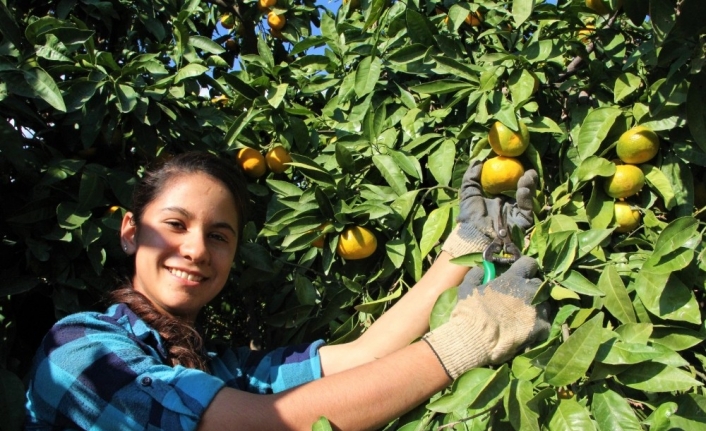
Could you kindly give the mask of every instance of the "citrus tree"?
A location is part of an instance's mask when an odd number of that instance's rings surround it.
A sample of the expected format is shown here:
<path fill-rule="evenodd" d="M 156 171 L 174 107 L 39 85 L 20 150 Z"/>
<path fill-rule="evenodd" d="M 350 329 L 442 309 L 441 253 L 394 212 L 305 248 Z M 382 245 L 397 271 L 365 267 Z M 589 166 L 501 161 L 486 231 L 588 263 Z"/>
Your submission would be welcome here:
<path fill-rule="evenodd" d="M 0 1 L 0 143 L 0 218 L 2 238 L 0 393 L 1 430 L 20 429 L 25 375 L 40 338 L 56 318 L 77 311 L 104 307 L 98 301 L 125 273 L 117 232 L 134 183 L 147 166 L 187 150 L 211 151 L 240 165 L 247 175 L 253 209 L 228 286 L 202 317 L 207 337 L 262 348 L 322 338 L 332 343 L 355 339 L 429 267 L 455 222 L 461 176 L 471 162 L 489 160 L 484 183 L 488 195 L 511 192 L 512 170 L 537 169 L 542 184 L 535 198 L 536 225 L 525 237 L 513 231 L 514 242 L 541 264 L 544 282 L 535 300 L 552 303 L 554 323 L 549 337 L 501 366 L 472 369 L 447 389 L 389 425 L 387 429 L 641 430 L 698 429 L 706 423 L 703 304 L 706 285 L 702 218 L 705 200 L 706 130 L 703 6 L 701 0 L 443 1 L 349 0 L 334 11 L 310 1 L 21 1 Z M 453 289 L 439 299 L 429 323 L 434 327 L 446 319 L 455 299 Z M 477 265 L 481 256 L 459 257 L 458 264 Z M 501 161 L 514 168 L 490 169 Z M 316 429 L 329 427 L 324 417 Z"/>

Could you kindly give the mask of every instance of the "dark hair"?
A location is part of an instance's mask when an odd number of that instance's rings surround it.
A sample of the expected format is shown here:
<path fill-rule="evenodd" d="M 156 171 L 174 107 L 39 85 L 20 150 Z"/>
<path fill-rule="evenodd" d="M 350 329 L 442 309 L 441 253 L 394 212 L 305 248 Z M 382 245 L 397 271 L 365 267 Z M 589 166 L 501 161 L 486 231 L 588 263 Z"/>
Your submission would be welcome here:
<path fill-rule="evenodd" d="M 175 156 L 164 163 L 148 170 L 133 191 L 132 211 L 133 215 L 132 222 L 139 226 L 146 207 L 160 195 L 165 187 L 171 180 L 180 175 L 199 173 L 206 174 L 219 181 L 231 192 L 238 215 L 237 237 L 242 239 L 242 232 L 248 216 L 248 194 L 245 180 L 238 166 L 214 155 L 203 152 L 189 152 Z M 191 326 L 171 316 L 160 313 L 147 297 L 133 289 L 130 279 L 123 286 L 110 293 L 109 300 L 113 303 L 125 303 L 134 313 L 157 331 L 163 339 L 167 352 L 167 359 L 173 366 L 180 365 L 190 368 L 207 369 L 207 361 L 203 349 L 203 342 L 199 333 Z"/>

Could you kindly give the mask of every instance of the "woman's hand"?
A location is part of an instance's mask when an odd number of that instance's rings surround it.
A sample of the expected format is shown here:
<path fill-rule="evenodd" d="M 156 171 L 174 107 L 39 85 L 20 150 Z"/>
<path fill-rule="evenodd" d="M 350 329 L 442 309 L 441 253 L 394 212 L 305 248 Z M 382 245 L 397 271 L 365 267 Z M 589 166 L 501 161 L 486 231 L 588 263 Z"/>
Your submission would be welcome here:
<path fill-rule="evenodd" d="M 497 236 L 498 222 L 502 220 L 510 230 L 513 226 L 517 226 L 524 231 L 532 226 L 534 222 L 532 199 L 535 193 L 538 183 L 538 176 L 535 170 L 529 170 L 518 180 L 515 200 L 502 195 L 492 199 L 484 198 L 480 181 L 482 163 L 477 161 L 470 165 L 464 176 L 460 192 L 460 210 L 456 226 L 443 245 L 441 249 L 456 257 L 475 252 L 482 252 Z"/>

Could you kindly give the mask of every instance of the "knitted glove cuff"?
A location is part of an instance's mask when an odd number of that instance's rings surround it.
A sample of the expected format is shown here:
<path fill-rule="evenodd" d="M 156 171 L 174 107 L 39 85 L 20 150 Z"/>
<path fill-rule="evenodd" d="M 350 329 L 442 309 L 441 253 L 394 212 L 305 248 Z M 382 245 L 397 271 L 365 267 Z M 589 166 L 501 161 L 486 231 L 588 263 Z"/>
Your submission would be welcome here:
<path fill-rule="evenodd" d="M 487 332 L 490 328 L 472 323 L 468 325 L 456 325 L 452 323 L 447 323 L 428 333 L 422 338 L 430 347 L 437 357 L 448 376 L 454 380 L 470 369 L 485 365 L 490 362 L 490 355 L 494 344 L 485 342 L 489 338 Z M 472 345 L 463 344 L 460 340 L 474 340 Z"/>
<path fill-rule="evenodd" d="M 492 238 L 489 237 L 470 223 L 457 223 L 455 227 L 447 239 L 442 246 L 442 250 L 447 252 L 454 258 L 462 256 L 466 254 L 481 252 L 492 242 Z"/>

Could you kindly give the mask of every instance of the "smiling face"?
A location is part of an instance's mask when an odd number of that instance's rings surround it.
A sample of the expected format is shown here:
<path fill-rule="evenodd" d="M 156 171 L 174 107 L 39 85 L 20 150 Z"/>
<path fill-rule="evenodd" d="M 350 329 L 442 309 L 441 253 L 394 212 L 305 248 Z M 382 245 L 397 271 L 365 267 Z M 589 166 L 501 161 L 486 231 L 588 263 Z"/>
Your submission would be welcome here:
<path fill-rule="evenodd" d="M 239 217 L 232 194 L 221 182 L 204 173 L 184 173 L 172 178 L 152 202 L 146 206 L 140 220 L 136 225 L 132 213 L 127 213 L 122 223 L 121 238 L 129 253 L 135 253 L 135 272 L 132 279 L 134 289 L 144 295 L 162 312 L 193 323 L 200 309 L 219 293 L 227 281 L 238 243 L 237 232 Z"/>

